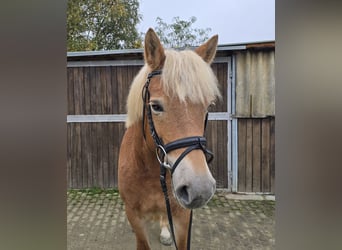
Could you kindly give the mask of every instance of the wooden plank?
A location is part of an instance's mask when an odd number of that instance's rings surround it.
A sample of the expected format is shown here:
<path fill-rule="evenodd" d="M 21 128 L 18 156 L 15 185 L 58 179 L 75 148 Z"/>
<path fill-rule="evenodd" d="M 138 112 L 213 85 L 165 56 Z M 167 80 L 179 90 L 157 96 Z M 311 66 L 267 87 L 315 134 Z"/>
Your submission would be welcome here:
<path fill-rule="evenodd" d="M 86 128 L 86 136 L 87 138 L 85 143 L 86 143 L 85 149 L 86 153 L 86 162 L 87 168 L 86 166 L 87 172 L 87 186 L 84 188 L 88 188 L 93 187 L 93 165 L 92 167 L 93 162 L 92 157 L 93 157 L 92 146 L 92 140 L 93 142 L 92 133 L 92 125 L 91 123 L 87 123 L 85 124 Z"/>
<path fill-rule="evenodd" d="M 270 124 L 269 120 L 263 118 L 262 123 L 262 156 L 261 160 L 262 172 L 262 192 L 269 192 L 271 191 L 270 186 Z"/>
<path fill-rule="evenodd" d="M 227 63 L 219 63 L 218 65 L 218 69 L 217 76 L 219 84 L 219 88 L 221 92 L 222 96 L 222 101 L 220 102 L 222 106 L 220 107 L 219 111 L 222 112 L 227 112 L 227 103 L 228 99 L 227 94 L 227 74 L 228 74 L 227 70 L 228 66 Z"/>
<path fill-rule="evenodd" d="M 93 68 L 94 67 L 90 68 L 90 92 L 90 105 L 91 103 L 90 110 L 91 114 L 97 114 L 97 105 L 98 99 L 97 101 L 96 86 L 96 73 L 97 71 L 95 67 Z"/>
<path fill-rule="evenodd" d="M 74 77 L 75 77 L 74 94 L 75 112 L 76 116 L 78 114 L 84 114 L 84 96 L 83 77 L 83 68 L 78 68 L 73 72 L 75 72 Z"/>
<path fill-rule="evenodd" d="M 111 114 L 113 113 L 112 102 L 112 93 L 111 76 L 111 69 L 110 67 L 106 67 L 105 70 L 105 89 L 106 89 L 105 93 L 105 97 L 106 101 L 105 104 L 105 108 L 104 112 L 107 114 Z"/>
<path fill-rule="evenodd" d="M 138 70 L 139 66 L 137 67 L 138 66 L 134 67 L 126 67 L 126 80 L 123 82 L 122 101 L 121 105 L 122 104 L 124 105 L 123 109 L 126 114 L 126 104 L 127 96 L 128 96 L 131 84 L 132 83 L 134 78 L 137 73 L 137 68 Z"/>
<path fill-rule="evenodd" d="M 246 191 L 248 192 L 252 192 L 253 188 L 252 190 L 253 165 L 253 139 L 252 128 L 253 122 L 252 124 L 252 119 L 246 119 L 247 124 L 246 125 L 246 174 L 245 178 L 246 182 Z"/>
<path fill-rule="evenodd" d="M 222 158 L 221 162 L 218 166 L 221 170 L 222 168 L 222 176 L 224 177 L 223 188 L 228 188 L 228 163 L 227 158 L 228 154 L 227 141 L 228 138 L 227 133 L 227 121 L 220 121 L 221 125 L 220 131 L 218 131 L 219 136 L 221 134 L 222 136 L 220 137 L 221 143 L 220 149 L 221 149 L 218 153 L 220 154 Z"/>
<path fill-rule="evenodd" d="M 96 129 L 96 138 L 97 152 L 96 156 L 97 160 L 97 164 L 96 168 L 98 176 L 97 183 L 97 187 L 98 187 L 102 188 L 104 185 L 103 166 L 102 161 L 102 149 L 103 151 L 102 142 L 101 132 L 102 128 L 101 123 L 97 123 L 96 125 L 95 123 Z"/>
<path fill-rule="evenodd" d="M 70 135 L 72 139 L 72 143 L 71 141 L 70 146 L 72 156 L 71 161 L 71 174 L 72 186 L 73 188 L 77 188 L 77 152 L 76 150 L 77 146 L 76 142 L 77 142 L 76 128 L 76 124 L 71 124 L 70 129 Z"/>
<path fill-rule="evenodd" d="M 75 125 L 75 169 L 76 167 L 75 176 L 76 180 L 75 185 L 76 183 L 76 188 L 82 188 L 82 160 L 81 141 L 81 130 L 80 125 L 81 124 L 77 123 Z"/>
<path fill-rule="evenodd" d="M 112 101 L 113 112 L 114 114 L 118 114 L 119 112 L 118 98 L 119 94 L 117 85 L 117 67 L 112 67 L 111 70 L 111 80 L 112 96 L 113 96 Z"/>
<path fill-rule="evenodd" d="M 238 191 L 241 192 L 245 192 L 246 190 L 246 185 L 245 181 L 246 177 L 246 145 L 247 135 L 246 137 L 247 129 L 247 120 L 245 119 L 239 119 L 238 122 Z"/>
<path fill-rule="evenodd" d="M 222 130 L 222 125 L 221 121 L 214 121 L 212 122 L 216 124 L 216 127 L 214 132 L 216 139 L 217 143 L 215 155 L 217 159 L 216 170 L 217 168 L 218 177 L 220 181 L 219 184 L 221 185 L 217 186 L 221 188 L 225 186 L 226 180 L 226 176 L 224 176 L 224 168 L 220 167 L 223 162 L 222 147 L 223 147 L 222 142 L 222 135 L 223 137 Z"/>
<path fill-rule="evenodd" d="M 80 70 L 79 74 L 80 78 L 79 80 L 80 94 L 80 114 L 85 114 L 85 91 L 84 86 L 85 88 L 84 83 L 84 68 L 80 68 L 79 70 Z"/>
<path fill-rule="evenodd" d="M 126 72 L 124 72 L 124 67 L 117 67 L 117 82 L 116 86 L 118 95 L 117 96 L 117 105 L 118 114 L 126 113 L 123 109 L 123 104 L 122 104 L 124 101 L 122 97 L 123 87 L 124 76 L 122 75 Z"/>
<path fill-rule="evenodd" d="M 262 119 L 254 119 L 252 120 L 253 126 L 253 178 L 253 192 L 260 192 L 261 190 L 261 123 Z"/>
<path fill-rule="evenodd" d="M 95 93 L 96 107 L 95 105 L 96 114 L 103 114 L 102 110 L 102 106 L 101 89 L 101 69 L 100 67 L 96 67 L 95 70 L 96 70 L 95 79 Z"/>
<path fill-rule="evenodd" d="M 100 106 L 101 114 L 106 114 L 111 113 L 108 111 L 111 105 L 109 104 L 108 95 L 108 90 L 109 90 L 108 86 L 110 83 L 110 74 L 109 67 L 99 67 L 99 79 L 97 79 L 97 84 L 99 88 L 99 92 L 97 94 L 97 98 L 100 99 L 100 103 L 101 107 Z"/>
<path fill-rule="evenodd" d="M 124 123 L 115 123 L 117 124 L 113 124 L 113 130 L 112 128 L 113 133 L 111 137 L 112 141 L 113 162 L 113 169 L 112 167 L 111 174 L 113 183 L 112 185 L 116 187 L 118 184 L 118 164 L 119 150 L 121 143 L 121 139 L 119 142 L 119 139 L 117 144 L 116 139 L 117 138 L 120 136 L 120 125 Z"/>
<path fill-rule="evenodd" d="M 81 164 L 80 166 L 82 174 L 82 184 L 81 188 L 87 187 L 88 185 L 88 158 L 87 160 L 88 154 L 88 134 L 87 123 L 80 123 L 79 126 L 80 126 L 81 144 Z"/>
<path fill-rule="evenodd" d="M 84 107 L 83 114 L 91 114 L 91 84 L 90 69 L 91 68 L 87 67 L 83 69 L 84 80 Z"/>
<path fill-rule="evenodd" d="M 75 114 L 74 105 L 74 70 L 76 69 L 72 68 L 68 68 L 67 71 L 67 87 L 68 105 L 68 115 L 73 115 Z"/>
<path fill-rule="evenodd" d="M 118 94 L 119 92 L 118 99 L 118 104 L 119 114 L 125 114 L 126 112 L 126 101 L 128 93 L 127 87 L 125 87 L 125 82 L 127 85 L 128 80 L 127 78 L 128 70 L 128 66 L 122 66 L 124 67 L 119 67 L 117 72 L 118 80 Z"/>
<path fill-rule="evenodd" d="M 106 67 L 101 67 L 100 70 L 100 79 L 101 79 L 99 83 L 101 87 L 100 90 L 100 96 L 97 97 L 101 99 L 101 106 L 102 114 L 106 114 L 107 98 L 106 74 Z"/>
<path fill-rule="evenodd" d="M 101 156 L 103 169 L 103 186 L 104 188 L 108 188 L 109 186 L 109 165 L 108 167 L 109 161 L 109 156 L 108 152 L 109 144 L 108 146 L 109 140 L 108 142 L 109 136 L 109 128 L 108 123 L 102 123 L 101 138 L 102 136 L 101 142 L 102 140 L 102 152 Z"/>
<path fill-rule="evenodd" d="M 212 150 L 216 150 L 214 151 L 214 155 L 216 158 L 216 162 L 215 167 L 217 176 L 216 177 L 219 181 L 217 187 L 219 188 L 223 188 L 226 186 L 227 180 L 224 169 L 221 166 L 223 162 L 223 156 L 221 152 L 223 151 L 224 145 L 222 145 L 222 139 L 223 133 L 221 127 L 222 129 L 222 121 L 213 121 L 211 122 L 215 125 L 213 128 L 213 139 L 216 143 L 216 147 Z"/>
<path fill-rule="evenodd" d="M 67 189 L 72 188 L 72 183 L 71 166 L 71 161 L 73 156 L 71 150 L 72 150 L 71 145 L 72 139 L 73 139 L 71 135 L 71 129 L 72 125 L 71 124 L 67 124 Z"/>
<path fill-rule="evenodd" d="M 270 178 L 271 192 L 274 193 L 275 193 L 275 118 L 273 117 L 268 118 L 270 119 Z"/>
<path fill-rule="evenodd" d="M 75 114 L 80 114 L 80 101 L 79 103 L 80 97 L 79 79 L 79 68 L 75 68 L 73 72 L 74 76 L 74 96 L 73 100 L 74 104 L 74 108 Z"/>
<path fill-rule="evenodd" d="M 92 123 L 90 124 L 91 130 L 91 144 L 92 168 L 92 186 L 90 187 L 98 187 L 98 176 L 97 165 L 98 167 L 97 158 L 97 145 L 96 140 L 97 142 L 96 133 L 96 128 L 97 124 L 96 123 Z"/>
<path fill-rule="evenodd" d="M 228 101 L 232 101 L 227 99 L 229 99 L 228 96 L 228 63 L 222 63 L 222 66 L 221 71 L 223 76 L 222 79 L 222 86 L 221 84 L 220 88 L 223 98 L 225 109 L 227 112 L 228 105 Z"/>
<path fill-rule="evenodd" d="M 109 129 L 109 134 L 108 139 L 109 137 L 108 146 L 108 151 L 109 165 L 108 169 L 109 181 L 109 186 L 110 188 L 114 188 L 115 186 L 115 176 L 114 178 L 115 172 L 115 168 L 118 154 L 115 155 L 114 148 L 114 137 L 118 135 L 117 129 L 117 125 L 114 123 L 108 123 Z"/>

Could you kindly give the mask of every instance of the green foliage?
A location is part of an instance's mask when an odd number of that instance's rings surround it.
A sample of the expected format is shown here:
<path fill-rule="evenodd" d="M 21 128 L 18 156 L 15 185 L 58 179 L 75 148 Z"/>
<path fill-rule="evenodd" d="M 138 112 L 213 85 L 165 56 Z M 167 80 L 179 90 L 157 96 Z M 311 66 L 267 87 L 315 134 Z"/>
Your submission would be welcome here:
<path fill-rule="evenodd" d="M 138 12 L 139 8 L 139 4 L 138 0 L 68 0 L 67 13 L 67 51 L 101 50 L 137 48 L 141 47 L 141 39 L 137 30 L 136 26 L 142 18 Z"/>
<path fill-rule="evenodd" d="M 165 23 L 159 16 L 156 20 L 157 24 L 155 30 L 164 46 L 170 48 L 184 48 L 193 46 L 197 46 L 205 42 L 208 38 L 208 34 L 211 30 L 210 28 L 202 29 L 197 28 L 193 28 L 192 25 L 196 22 L 197 18 L 193 16 L 188 21 L 182 20 L 178 16 L 173 18 L 173 23 L 169 24 Z"/>

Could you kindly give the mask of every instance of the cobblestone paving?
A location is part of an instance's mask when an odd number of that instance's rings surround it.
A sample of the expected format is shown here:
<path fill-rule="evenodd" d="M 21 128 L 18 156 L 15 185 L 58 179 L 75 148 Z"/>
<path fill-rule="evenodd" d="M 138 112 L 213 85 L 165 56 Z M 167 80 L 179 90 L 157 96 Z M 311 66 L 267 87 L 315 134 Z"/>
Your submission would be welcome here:
<path fill-rule="evenodd" d="M 210 202 L 204 207 L 200 209 L 194 210 L 193 216 L 192 237 L 191 249 L 220 250 L 232 249 L 236 250 L 245 249 L 275 249 L 274 230 L 275 224 L 274 217 L 275 201 L 263 199 L 260 195 L 259 200 L 254 200 L 236 199 L 235 196 L 223 191 L 218 191 Z M 68 250 L 106 250 L 113 249 L 128 250 L 135 249 L 135 237 L 127 221 L 124 210 L 124 205 L 117 191 L 113 190 L 102 190 L 93 189 L 80 191 L 70 190 L 67 194 L 67 232 L 68 238 L 67 242 Z M 159 223 L 150 225 L 150 232 L 149 233 L 151 248 L 165 250 L 174 249 L 174 246 L 162 246 L 159 242 Z"/>

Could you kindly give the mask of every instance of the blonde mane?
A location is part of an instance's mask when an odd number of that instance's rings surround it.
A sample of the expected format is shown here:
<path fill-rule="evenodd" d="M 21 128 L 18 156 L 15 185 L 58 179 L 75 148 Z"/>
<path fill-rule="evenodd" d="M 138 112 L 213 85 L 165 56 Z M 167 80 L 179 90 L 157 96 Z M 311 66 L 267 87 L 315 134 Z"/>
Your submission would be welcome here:
<path fill-rule="evenodd" d="M 165 50 L 166 59 L 162 70 L 161 83 L 166 96 L 173 97 L 177 97 L 182 101 L 197 103 L 201 103 L 206 106 L 208 105 L 216 99 L 221 97 L 216 78 L 210 66 L 198 55 L 194 51 L 188 50 L 181 51 L 169 50 Z M 142 90 L 147 78 L 147 76 L 151 71 L 151 70 L 146 63 L 133 80 L 127 100 L 127 115 L 126 126 L 127 128 L 142 119 L 143 102 L 142 97 Z"/>

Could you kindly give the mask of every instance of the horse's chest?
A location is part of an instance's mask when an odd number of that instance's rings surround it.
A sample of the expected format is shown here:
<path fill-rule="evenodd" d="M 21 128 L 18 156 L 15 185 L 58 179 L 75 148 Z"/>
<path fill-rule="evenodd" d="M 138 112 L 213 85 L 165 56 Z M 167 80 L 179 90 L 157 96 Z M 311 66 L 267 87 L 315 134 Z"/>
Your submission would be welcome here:
<path fill-rule="evenodd" d="M 160 182 L 157 178 L 157 181 L 145 182 L 147 181 L 141 183 L 141 186 L 134 191 L 135 193 L 133 196 L 135 197 L 134 208 L 138 211 L 145 214 L 158 214 L 161 212 L 165 212 L 165 201 L 163 193 L 160 184 Z M 169 197 L 172 199 L 174 197 Z M 168 195 L 172 196 L 172 194 Z"/>

